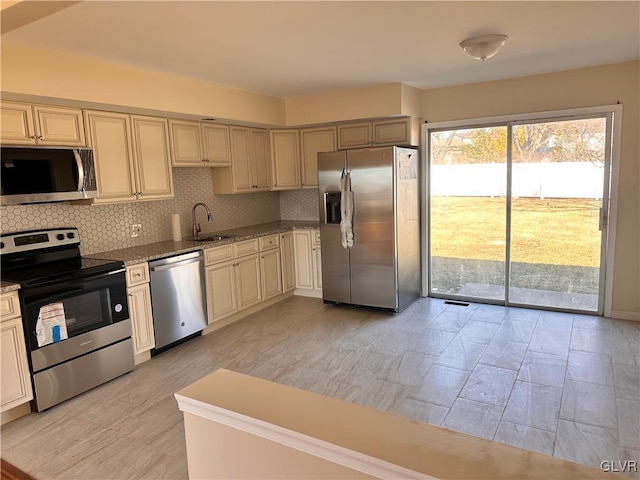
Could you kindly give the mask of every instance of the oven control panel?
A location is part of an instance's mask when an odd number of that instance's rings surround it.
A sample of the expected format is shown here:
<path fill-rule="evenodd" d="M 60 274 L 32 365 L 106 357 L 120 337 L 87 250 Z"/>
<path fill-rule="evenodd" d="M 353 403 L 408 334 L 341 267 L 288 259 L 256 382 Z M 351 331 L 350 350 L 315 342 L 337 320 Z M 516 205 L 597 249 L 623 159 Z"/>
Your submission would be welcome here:
<path fill-rule="evenodd" d="M 78 246 L 80 242 L 77 228 L 60 228 L 54 229 L 37 230 L 21 232 L 7 233 L 2 234 L 0 249 L 0 254 L 19 253 L 59 246 Z"/>

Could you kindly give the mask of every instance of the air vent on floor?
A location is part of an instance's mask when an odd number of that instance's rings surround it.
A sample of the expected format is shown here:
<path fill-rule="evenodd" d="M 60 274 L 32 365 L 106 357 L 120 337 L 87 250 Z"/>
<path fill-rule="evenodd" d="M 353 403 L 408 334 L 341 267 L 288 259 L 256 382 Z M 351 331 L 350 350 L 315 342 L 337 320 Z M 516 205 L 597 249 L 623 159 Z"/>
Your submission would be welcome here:
<path fill-rule="evenodd" d="M 462 306 L 466 307 L 469 306 L 469 303 L 462 302 L 456 301 L 444 301 L 445 304 L 453 305 Z"/>

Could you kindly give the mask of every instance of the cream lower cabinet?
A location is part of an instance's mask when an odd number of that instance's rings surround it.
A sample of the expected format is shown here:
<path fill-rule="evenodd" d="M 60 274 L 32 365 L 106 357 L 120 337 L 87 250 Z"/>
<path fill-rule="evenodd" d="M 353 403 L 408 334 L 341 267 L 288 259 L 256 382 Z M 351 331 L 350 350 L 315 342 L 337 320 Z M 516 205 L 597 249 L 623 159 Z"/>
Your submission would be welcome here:
<path fill-rule="evenodd" d="M 280 295 L 283 291 L 282 271 L 280 245 L 280 237 L 277 233 L 259 238 L 260 254 L 260 269 L 261 275 L 262 297 L 263 301 Z"/>
<path fill-rule="evenodd" d="M 294 248 L 293 239 L 293 232 L 291 231 L 280 234 L 280 253 L 281 261 L 282 283 L 283 292 L 288 292 L 296 288 Z"/>
<path fill-rule="evenodd" d="M 0 125 L 0 141 L 4 145 L 73 146 L 86 146 L 82 109 L 41 105 L 34 105 L 15 102 L 2 102 L 0 109 L 1 118 Z"/>
<path fill-rule="evenodd" d="M 154 329 L 149 280 L 149 272 L 147 263 L 143 263 L 127 267 L 126 273 L 129 314 L 132 327 L 132 337 L 135 356 L 155 348 Z"/>
<path fill-rule="evenodd" d="M 263 299 L 261 277 L 259 247 L 258 239 L 252 239 L 205 250 L 205 276 L 207 296 L 208 323 L 211 324 L 246 308 L 260 303 Z"/>
<path fill-rule="evenodd" d="M 98 193 L 97 203 L 110 203 L 141 200 L 155 200 L 173 198 L 174 194 L 172 173 L 169 152 L 168 125 L 166 119 L 162 118 L 131 115 L 109 112 L 85 110 L 85 116 L 90 144 L 93 148 L 96 166 Z"/>
<path fill-rule="evenodd" d="M 1 370 L 0 397 L 1 405 L 0 410 L 3 412 L 23 404 L 33 399 L 32 389 L 22 322 L 17 291 L 0 296 L 0 332 L 1 336 L 0 349 Z"/>
<path fill-rule="evenodd" d="M 295 267 L 295 294 L 305 296 L 322 297 L 322 288 L 321 251 L 319 241 L 319 230 L 293 230 L 293 236 Z"/>

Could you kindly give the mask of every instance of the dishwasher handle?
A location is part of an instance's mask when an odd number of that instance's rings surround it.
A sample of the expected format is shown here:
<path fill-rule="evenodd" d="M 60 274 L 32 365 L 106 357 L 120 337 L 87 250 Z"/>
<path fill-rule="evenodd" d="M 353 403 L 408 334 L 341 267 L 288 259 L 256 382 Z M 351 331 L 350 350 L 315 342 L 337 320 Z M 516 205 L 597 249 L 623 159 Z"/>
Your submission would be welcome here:
<path fill-rule="evenodd" d="M 149 266 L 149 270 L 153 272 L 166 270 L 171 268 L 183 266 L 203 261 L 204 256 L 203 256 L 202 252 L 197 252 L 196 254 L 192 254 L 186 255 L 184 259 L 180 259 L 175 257 L 171 258 L 169 262 L 168 259 L 164 259 L 160 261 L 154 262 L 150 262 Z"/>

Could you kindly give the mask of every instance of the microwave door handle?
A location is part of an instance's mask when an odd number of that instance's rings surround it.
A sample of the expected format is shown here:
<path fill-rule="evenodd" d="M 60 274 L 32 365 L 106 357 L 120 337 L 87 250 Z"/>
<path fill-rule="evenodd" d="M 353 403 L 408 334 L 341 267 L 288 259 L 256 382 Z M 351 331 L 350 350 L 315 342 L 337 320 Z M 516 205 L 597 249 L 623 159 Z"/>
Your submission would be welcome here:
<path fill-rule="evenodd" d="M 85 177 L 83 165 L 78 149 L 74 149 L 73 152 L 77 167 L 78 173 L 78 186 L 77 191 L 85 191 Z"/>

